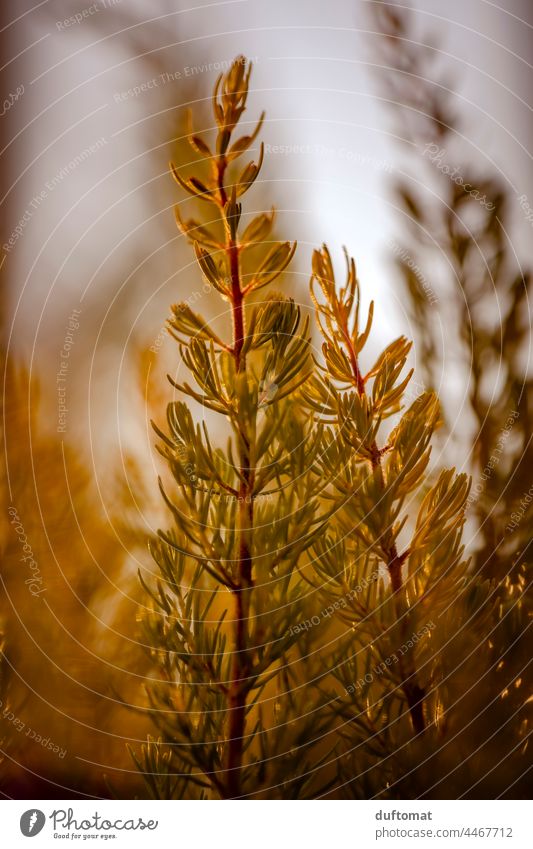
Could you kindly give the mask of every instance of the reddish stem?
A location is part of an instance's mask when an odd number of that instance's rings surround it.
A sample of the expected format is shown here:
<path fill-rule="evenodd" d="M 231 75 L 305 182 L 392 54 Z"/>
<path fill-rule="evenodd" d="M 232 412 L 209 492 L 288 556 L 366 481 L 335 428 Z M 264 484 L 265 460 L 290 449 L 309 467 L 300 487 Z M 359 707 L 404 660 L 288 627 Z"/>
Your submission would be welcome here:
<path fill-rule="evenodd" d="M 232 298 L 233 338 L 233 351 L 235 359 L 235 364 L 237 373 L 241 372 L 241 365 L 243 366 L 242 371 L 245 371 L 245 362 L 241 362 L 241 354 L 244 342 L 245 335 L 244 314 L 244 296 L 240 284 L 239 257 L 239 252 L 238 245 L 232 240 L 230 240 L 227 248 L 229 256 Z"/>
<path fill-rule="evenodd" d="M 250 534 L 254 523 L 253 475 L 250 465 L 250 447 L 246 433 L 240 433 L 239 461 L 241 477 L 238 495 L 239 501 L 238 523 L 240 536 L 236 584 L 233 594 L 235 603 L 235 626 L 231 678 L 228 693 L 229 726 L 228 731 L 226 796 L 233 799 L 241 795 L 243 749 L 246 715 L 246 703 L 248 692 L 247 681 L 249 673 L 248 644 L 249 597 L 252 584 L 252 558 L 250 546 Z M 233 353 L 236 373 L 241 374 L 246 372 L 246 356 L 242 354 L 245 338 L 244 293 L 241 287 L 239 260 L 239 245 L 233 237 L 227 235 L 225 248 L 228 257 L 231 283 L 231 295 L 233 330 Z M 227 164 L 226 156 L 221 156 L 217 163 L 217 175 L 220 203 L 223 211 L 227 201 L 227 195 L 223 182 Z"/>
<path fill-rule="evenodd" d="M 402 607 L 404 588 L 402 574 L 402 569 L 406 556 L 398 553 L 396 544 L 393 540 L 390 545 L 384 553 L 394 599 L 396 614 L 400 623 L 400 633 L 403 643 L 409 638 L 409 619 Z M 425 722 L 423 704 L 426 695 L 424 690 L 418 685 L 416 678 L 416 671 L 413 662 L 407 669 L 403 656 L 399 656 L 399 669 L 402 680 L 402 686 L 409 710 L 413 727 L 416 733 L 422 733 L 425 729 Z M 346 324 L 342 330 L 347 346 L 358 393 L 362 395 L 366 395 L 365 382 L 358 365 L 357 356 Z M 378 469 L 382 487 L 385 488 L 385 481 L 381 459 L 382 453 L 375 439 L 370 446 L 371 462 L 373 469 Z"/>

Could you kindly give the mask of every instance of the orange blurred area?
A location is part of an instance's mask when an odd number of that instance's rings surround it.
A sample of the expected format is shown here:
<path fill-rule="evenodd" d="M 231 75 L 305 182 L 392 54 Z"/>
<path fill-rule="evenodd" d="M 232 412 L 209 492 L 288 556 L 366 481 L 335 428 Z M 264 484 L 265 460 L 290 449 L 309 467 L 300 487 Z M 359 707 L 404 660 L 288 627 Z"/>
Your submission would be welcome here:
<path fill-rule="evenodd" d="M 242 131 L 250 133 L 265 108 L 263 172 L 251 192 L 242 221 L 276 207 L 274 235 L 299 245 L 280 286 L 308 319 L 313 309 L 308 289 L 312 249 L 330 240 L 336 262 L 345 243 L 356 259 L 365 315 L 371 298 L 377 303 L 368 365 L 396 335 L 415 339 L 407 366 L 415 371 L 409 394 L 435 389 L 443 407 L 430 469 L 446 464 L 473 476 L 464 536 L 471 571 L 487 582 L 492 608 L 485 621 L 471 625 L 486 665 L 471 651 L 431 700 L 437 744 L 427 758 L 420 742 L 409 748 L 395 792 L 422 796 L 421 786 L 435 782 L 434 796 L 526 796 L 530 758 L 531 481 L 533 404 L 529 267 L 533 209 L 530 3 L 514 0 L 506 10 L 487 2 L 414 2 L 413 9 L 362 0 L 197 3 L 99 0 L 94 4 L 3 0 L 0 11 L 1 88 L 0 173 L 2 208 L 0 312 L 3 428 L 1 461 L 0 582 L 0 795 L 6 798 L 143 798 L 148 792 L 132 757 L 156 734 L 150 714 L 150 683 L 172 690 L 173 681 L 161 680 L 161 652 L 147 646 L 142 624 L 150 602 L 138 576 L 151 587 L 160 579 L 147 543 L 171 521 L 157 485 L 172 478 L 157 451 L 152 422 L 164 429 L 167 404 L 179 397 L 174 385 L 190 378 L 166 323 L 173 303 L 184 302 L 223 336 L 231 329 L 231 309 L 203 279 L 189 242 L 175 224 L 206 213 L 201 201 L 187 199 L 171 177 L 169 162 L 201 175 L 189 135 L 214 138 L 211 98 L 214 83 L 238 53 L 252 57 L 254 72 Z M 317 746 L 330 794 L 339 799 L 359 762 L 364 776 L 357 792 L 374 794 L 381 767 L 373 752 L 360 755 L 349 741 L 336 779 L 326 738 Z M 273 684 L 268 684 L 264 711 L 254 708 L 250 715 L 271 730 L 280 710 Z M 210 412 L 191 402 L 195 422 L 202 416 L 213 444 L 224 446 L 227 434 Z M 345 629 L 332 619 L 326 623 L 316 655 L 327 652 Z M 304 658 L 295 660 L 287 688 L 301 689 L 308 673 Z M 321 340 L 313 322 L 312 354 L 321 357 Z M 481 192 L 495 201 L 492 210 L 478 203 Z M 450 178 L 454 165 L 471 187 Z M 254 261 L 246 257 L 242 274 L 252 276 Z M 224 594 L 213 607 L 218 616 L 228 601 Z M 260 155 L 255 140 L 249 158 Z"/>

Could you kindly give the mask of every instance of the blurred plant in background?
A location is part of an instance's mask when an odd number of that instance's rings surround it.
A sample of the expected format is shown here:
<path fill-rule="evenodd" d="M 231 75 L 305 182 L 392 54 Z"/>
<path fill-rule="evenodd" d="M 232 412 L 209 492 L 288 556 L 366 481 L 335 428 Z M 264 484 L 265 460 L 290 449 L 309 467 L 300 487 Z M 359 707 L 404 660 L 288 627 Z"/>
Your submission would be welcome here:
<path fill-rule="evenodd" d="M 0 634 L 0 710 L 3 712 L 9 709 L 9 704 L 7 698 L 7 670 L 4 655 L 4 648 L 5 646 L 3 634 Z M 3 754 L 5 743 L 6 742 L 3 734 L 0 734 L 0 767 L 4 760 Z M 3 780 L 0 778 L 0 792 L 2 788 Z"/>
<path fill-rule="evenodd" d="M 379 83 L 393 121 L 394 134 L 404 142 L 405 173 L 417 179 L 397 178 L 393 197 L 403 213 L 403 227 L 394 252 L 416 329 L 427 386 L 436 385 L 441 368 L 437 311 L 424 283 L 428 283 L 441 304 L 447 326 L 459 328 L 456 340 L 446 337 L 447 346 L 455 345 L 455 354 L 445 367 L 469 376 L 468 397 L 473 423 L 471 444 L 466 446 L 473 478 L 466 516 L 476 521 L 471 547 L 473 574 L 488 581 L 485 585 L 494 613 L 477 648 L 478 673 L 472 681 L 465 677 L 464 689 L 448 719 L 456 729 L 455 754 L 448 752 L 450 772 L 438 792 L 462 791 L 486 799 L 508 790 L 510 796 L 523 794 L 530 764 L 526 750 L 531 721 L 530 674 L 531 580 L 531 521 L 519 520 L 527 508 L 533 464 L 533 382 L 526 363 L 530 342 L 529 303 L 531 295 L 531 272 L 519 266 L 509 235 L 512 195 L 500 177 L 491 175 L 483 165 L 464 162 L 464 121 L 451 103 L 453 91 L 446 73 L 439 69 L 438 42 L 426 35 L 416 39 L 413 16 L 405 10 L 382 2 L 371 4 L 374 24 L 380 34 L 376 42 L 380 62 Z M 456 417 L 453 406 L 444 410 L 448 424 Z"/>
<path fill-rule="evenodd" d="M 0 610 L 5 636 L 5 659 L 11 669 L 9 695 L 11 718 L 2 715 L 2 733 L 8 740 L 9 761 L 4 764 L 5 781 L 11 795 L 62 796 L 66 794 L 106 795 L 102 765 L 108 762 L 125 766 L 123 738 L 118 733 L 126 711 L 121 699 L 133 700 L 137 676 L 143 672 L 143 655 L 135 640 L 135 613 L 139 598 L 125 554 L 135 552 L 135 541 L 131 535 L 118 539 L 106 516 L 94 508 L 97 500 L 96 488 L 73 447 L 44 432 L 40 424 L 35 380 L 31 389 L 32 407 L 28 408 L 29 378 L 23 367 L 6 366 L 5 377 L 8 403 L 3 411 L 5 447 L 9 460 L 3 493 L 2 574 L 3 591 Z M 135 738 L 144 723 L 131 719 L 128 732 Z M 123 788 L 131 785 L 123 778 Z"/>
<path fill-rule="evenodd" d="M 5 631 L 5 668 L 9 675 L 9 718 L 0 715 L 0 736 L 7 754 L 2 765 L 2 790 L 11 797 L 39 798 L 110 794 L 131 796 L 143 789 L 123 743 L 145 739 L 147 728 L 138 682 L 147 676 L 147 657 L 137 642 L 136 615 L 140 594 L 134 566 L 147 561 L 146 534 L 153 499 L 145 488 L 147 459 L 138 444 L 112 456 L 108 446 L 105 478 L 96 472 L 93 449 L 110 438 L 109 393 L 116 398 L 110 365 L 119 363 L 135 306 L 133 286 L 119 299 L 122 278 L 113 272 L 101 272 L 107 295 L 89 293 L 83 308 L 83 334 L 77 335 L 75 354 L 69 361 L 68 383 L 69 427 L 60 436 L 57 432 L 56 372 L 58 356 L 40 348 L 30 367 L 30 337 L 14 330 L 13 311 L 23 278 L 18 256 L 3 256 L 2 269 L 0 363 L 3 377 L 2 484 L 0 631 Z M 69 33 L 81 49 L 86 37 L 114 50 L 135 58 L 136 73 L 147 76 L 163 73 L 170 58 L 153 47 L 166 47 L 168 27 L 156 20 L 146 27 L 140 10 L 122 4 L 86 19 L 83 27 Z M 157 416 L 159 400 L 152 376 L 165 373 L 164 352 L 148 353 L 156 332 L 148 319 L 129 342 L 133 390 L 130 397 L 136 413 Z M 10 110 L 1 123 L 3 212 L 7 233 L 19 216 L 14 176 L 22 173 L 22 145 L 14 143 L 24 128 L 24 100 L 20 110 Z M 168 150 L 180 150 L 181 131 L 174 120 L 175 90 L 168 86 L 156 90 L 159 146 L 144 157 L 149 171 L 158 174 L 158 157 L 168 158 Z M 85 428 L 90 417 L 83 405 L 96 338 L 106 362 L 106 372 L 96 376 L 98 403 L 94 410 L 98 438 L 90 445 Z M 11 27 L 15 3 L 2 4 L 0 38 L 6 56 L 12 56 L 24 35 L 21 24 Z M 63 17 L 64 5 L 50 2 L 33 14 L 31 26 L 56 38 L 55 21 Z M 17 56 L 3 66 L 0 76 L 5 90 L 14 90 L 26 71 Z M 124 253 L 124 276 L 138 267 L 146 252 L 146 242 L 138 238 Z M 78 266 L 62 292 L 70 300 L 78 282 L 86 283 L 87 271 Z M 102 327 L 100 313 L 108 307 L 108 298 L 117 297 L 117 308 Z M 136 136 L 143 151 L 151 147 L 149 130 Z M 84 194 L 82 168 L 69 177 Z M 28 286 L 32 312 L 36 311 L 37 291 Z M 31 561 L 41 583 L 29 585 Z M 54 145 L 68 159 L 68 143 Z M 46 277 L 45 263 L 39 265 L 40 278 Z M 50 312 L 57 317 L 57 303 L 52 303 Z M 194 80 L 189 83 L 186 94 L 194 92 Z M 39 164 L 42 178 L 48 166 Z M 47 740 L 60 752 L 46 747 Z"/>

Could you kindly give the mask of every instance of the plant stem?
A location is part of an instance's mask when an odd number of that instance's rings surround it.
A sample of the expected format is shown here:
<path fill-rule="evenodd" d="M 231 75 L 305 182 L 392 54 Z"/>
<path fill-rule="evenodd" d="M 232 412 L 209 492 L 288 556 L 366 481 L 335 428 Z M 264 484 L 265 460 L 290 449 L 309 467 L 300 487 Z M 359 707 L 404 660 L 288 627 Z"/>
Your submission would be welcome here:
<path fill-rule="evenodd" d="M 396 544 L 394 539 L 383 551 L 393 594 L 396 615 L 400 625 L 400 634 L 403 644 L 409 637 L 409 625 L 408 608 L 402 576 L 402 568 L 407 555 L 398 553 Z M 413 662 L 406 664 L 402 654 L 399 658 L 399 668 L 402 681 L 402 687 L 408 706 L 413 727 L 417 735 L 425 730 L 425 722 L 423 704 L 426 695 L 424 690 L 419 686 L 416 676 L 416 670 Z M 347 345 L 356 387 L 359 395 L 366 395 L 365 383 L 358 364 L 357 355 L 346 324 L 342 332 Z M 382 454 L 375 439 L 370 446 L 372 468 L 378 472 L 382 490 L 385 491 L 386 483 L 381 458 Z"/>
<path fill-rule="evenodd" d="M 233 333 L 233 350 L 235 361 L 236 373 L 245 372 L 246 368 L 245 358 L 241 357 L 245 334 L 244 317 L 244 296 L 240 286 L 239 253 L 238 245 L 230 238 L 227 249 L 229 258 L 231 277 L 232 301 Z"/>
<path fill-rule="evenodd" d="M 253 487 L 253 474 L 250 464 L 250 439 L 242 425 L 244 417 L 239 409 L 238 414 L 240 428 L 239 439 L 239 461 L 241 480 L 239 488 L 238 531 L 239 541 L 236 586 L 233 592 L 235 607 L 234 630 L 234 647 L 228 697 L 229 727 L 228 731 L 226 788 L 228 798 L 237 798 L 241 793 L 243 747 L 248 689 L 247 682 L 249 671 L 248 646 L 249 596 L 253 584 L 252 572 L 251 535 L 254 520 Z M 227 234 L 225 247 L 230 271 L 233 330 L 232 354 L 234 358 L 236 375 L 246 375 L 246 356 L 242 354 L 245 338 L 244 295 L 241 286 L 239 259 L 239 245 L 235 239 Z M 227 201 L 227 195 L 223 181 L 227 163 L 226 158 L 221 156 L 217 164 L 220 204 L 223 211 Z"/>

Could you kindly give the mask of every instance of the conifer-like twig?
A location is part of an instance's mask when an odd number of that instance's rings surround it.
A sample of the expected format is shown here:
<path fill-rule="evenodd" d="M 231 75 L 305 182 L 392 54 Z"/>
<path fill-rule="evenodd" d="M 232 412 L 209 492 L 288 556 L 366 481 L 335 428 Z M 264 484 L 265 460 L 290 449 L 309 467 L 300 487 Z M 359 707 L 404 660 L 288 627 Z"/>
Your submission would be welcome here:
<path fill-rule="evenodd" d="M 293 301 L 280 295 L 258 296 L 288 265 L 295 249 L 289 242 L 270 242 L 273 214 L 260 214 L 241 229 L 241 198 L 257 177 L 262 157 L 235 174 L 233 164 L 254 143 L 263 119 L 251 134 L 232 140 L 246 105 L 250 69 L 240 57 L 216 84 L 213 105 L 217 128 L 214 150 L 190 128 L 189 141 L 203 161 L 200 175 L 185 177 L 173 166 L 174 178 L 188 193 L 216 211 L 219 221 L 206 225 L 177 213 L 178 226 L 192 243 L 203 275 L 228 305 L 233 330 L 229 341 L 184 302 L 173 307 L 169 328 L 196 383 L 170 381 L 179 392 L 227 421 L 232 434 L 224 450 L 182 400 L 168 404 L 168 433 L 154 425 L 173 479 L 174 493 L 161 483 L 161 492 L 174 520 L 172 529 L 160 532 L 152 550 L 161 576 L 155 588 L 142 579 L 152 606 L 143 619 L 157 674 L 148 687 L 151 716 L 160 733 L 135 759 L 154 798 L 306 797 L 336 791 L 336 784 L 359 796 L 378 781 L 372 767 L 379 764 L 379 788 L 393 786 L 410 768 L 396 753 L 399 739 L 426 739 L 443 721 L 440 685 L 445 676 L 446 647 L 454 602 L 468 584 L 461 537 L 469 479 L 448 469 L 429 475 L 430 442 L 440 416 L 436 395 L 425 392 L 404 411 L 404 396 L 411 374 L 402 375 L 411 345 L 403 336 L 390 344 L 366 374 L 361 361 L 372 324 L 373 304 L 362 332 L 359 327 L 360 293 L 354 262 L 347 257 L 347 283 L 338 289 L 328 248 L 313 253 L 312 296 L 324 342 L 324 365 L 312 366 L 308 327 Z M 307 617 L 310 581 L 348 629 L 335 650 L 313 651 L 326 615 Z M 393 416 L 396 424 L 384 439 L 381 427 Z M 362 761 L 369 764 L 366 784 L 359 779 Z M 331 759 L 331 738 L 339 759 Z"/>
<path fill-rule="evenodd" d="M 153 794 L 202 795 L 234 798 L 257 792 L 269 781 L 300 795 L 313 776 L 312 770 L 298 778 L 298 748 L 287 739 L 287 726 L 297 722 L 300 742 L 319 727 L 310 710 L 302 719 L 284 684 L 295 639 L 289 618 L 301 615 L 302 580 L 296 571 L 301 557 L 323 530 L 316 516 L 320 483 L 311 471 L 320 440 L 311 420 L 289 405 L 288 397 L 308 378 L 311 370 L 308 326 L 292 300 L 276 294 L 259 301 L 257 293 L 281 275 L 293 256 L 295 244 L 269 241 L 274 215 L 259 214 L 241 230 L 242 207 L 239 201 L 257 178 L 264 154 L 231 177 L 234 163 L 252 146 L 260 130 L 263 116 L 251 134 L 233 138 L 246 107 L 251 67 L 239 56 L 216 84 L 212 103 L 217 129 L 214 150 L 190 128 L 189 142 L 203 160 L 203 176 L 185 177 L 172 165 L 173 176 L 182 188 L 217 211 L 220 222 L 209 226 L 177 216 L 178 226 L 191 241 L 203 276 L 230 306 L 232 337 L 229 344 L 185 303 L 175 305 L 168 329 L 179 343 L 184 365 L 190 370 L 198 387 L 170 381 L 183 394 L 227 419 L 233 434 L 225 451 L 213 446 L 207 427 L 195 424 L 191 412 L 182 401 L 168 406 L 169 435 L 155 426 L 178 491 L 172 499 L 161 484 L 161 491 L 174 519 L 174 527 L 152 547 L 163 579 L 157 592 L 146 587 L 155 607 L 145 618 L 146 630 L 167 684 L 150 687 L 151 711 L 163 739 L 151 742 L 137 761 Z M 267 722 L 259 700 L 268 684 L 276 687 L 286 715 L 279 724 Z M 234 601 L 230 610 L 218 590 L 223 587 Z M 159 768 L 166 779 L 153 778 Z M 178 779 L 169 783 L 173 767 Z"/>
<path fill-rule="evenodd" d="M 316 553 L 328 592 L 332 582 L 346 582 L 347 569 L 338 564 L 341 550 L 338 543 L 347 536 L 360 538 L 364 546 L 355 545 L 355 560 L 376 561 L 383 563 L 388 573 L 395 627 L 388 626 L 399 647 L 408 643 L 420 611 L 425 605 L 433 578 L 428 571 L 427 557 L 440 558 L 439 575 L 452 570 L 458 581 L 465 564 L 460 564 L 459 542 L 463 520 L 463 508 L 469 485 L 465 474 L 454 479 L 453 472 L 443 472 L 423 503 L 410 545 L 400 552 L 397 539 L 409 516 L 400 517 L 405 498 L 422 483 L 430 455 L 430 440 L 439 418 L 438 400 L 432 392 L 421 395 L 399 421 L 383 447 L 378 444 L 378 434 L 383 420 L 398 413 L 412 372 L 402 376 L 411 345 L 403 336 L 390 344 L 366 375 L 360 365 L 360 355 L 368 339 L 372 325 L 374 306 L 371 302 L 364 331 L 359 328 L 360 294 L 354 261 L 347 256 L 346 284 L 338 290 L 328 248 L 314 252 L 311 292 L 324 342 L 325 377 L 312 382 L 303 392 L 308 404 L 336 425 L 325 441 L 324 469 L 334 473 L 333 485 L 342 498 L 339 509 L 341 527 L 339 541 L 330 541 L 330 549 L 337 553 L 331 558 L 321 542 Z M 398 676 L 415 732 L 420 735 L 426 728 L 424 701 L 427 695 L 417 673 L 414 650 L 399 653 L 393 648 Z M 361 615 L 360 601 L 356 600 L 347 616 L 354 625 L 361 618 L 368 623 L 374 612 L 369 608 Z M 429 548 L 423 561 L 418 560 L 425 535 L 431 536 L 434 549 Z M 314 283 L 319 285 L 321 297 L 314 293 Z M 375 643 L 379 640 L 380 626 L 375 633 Z"/>

